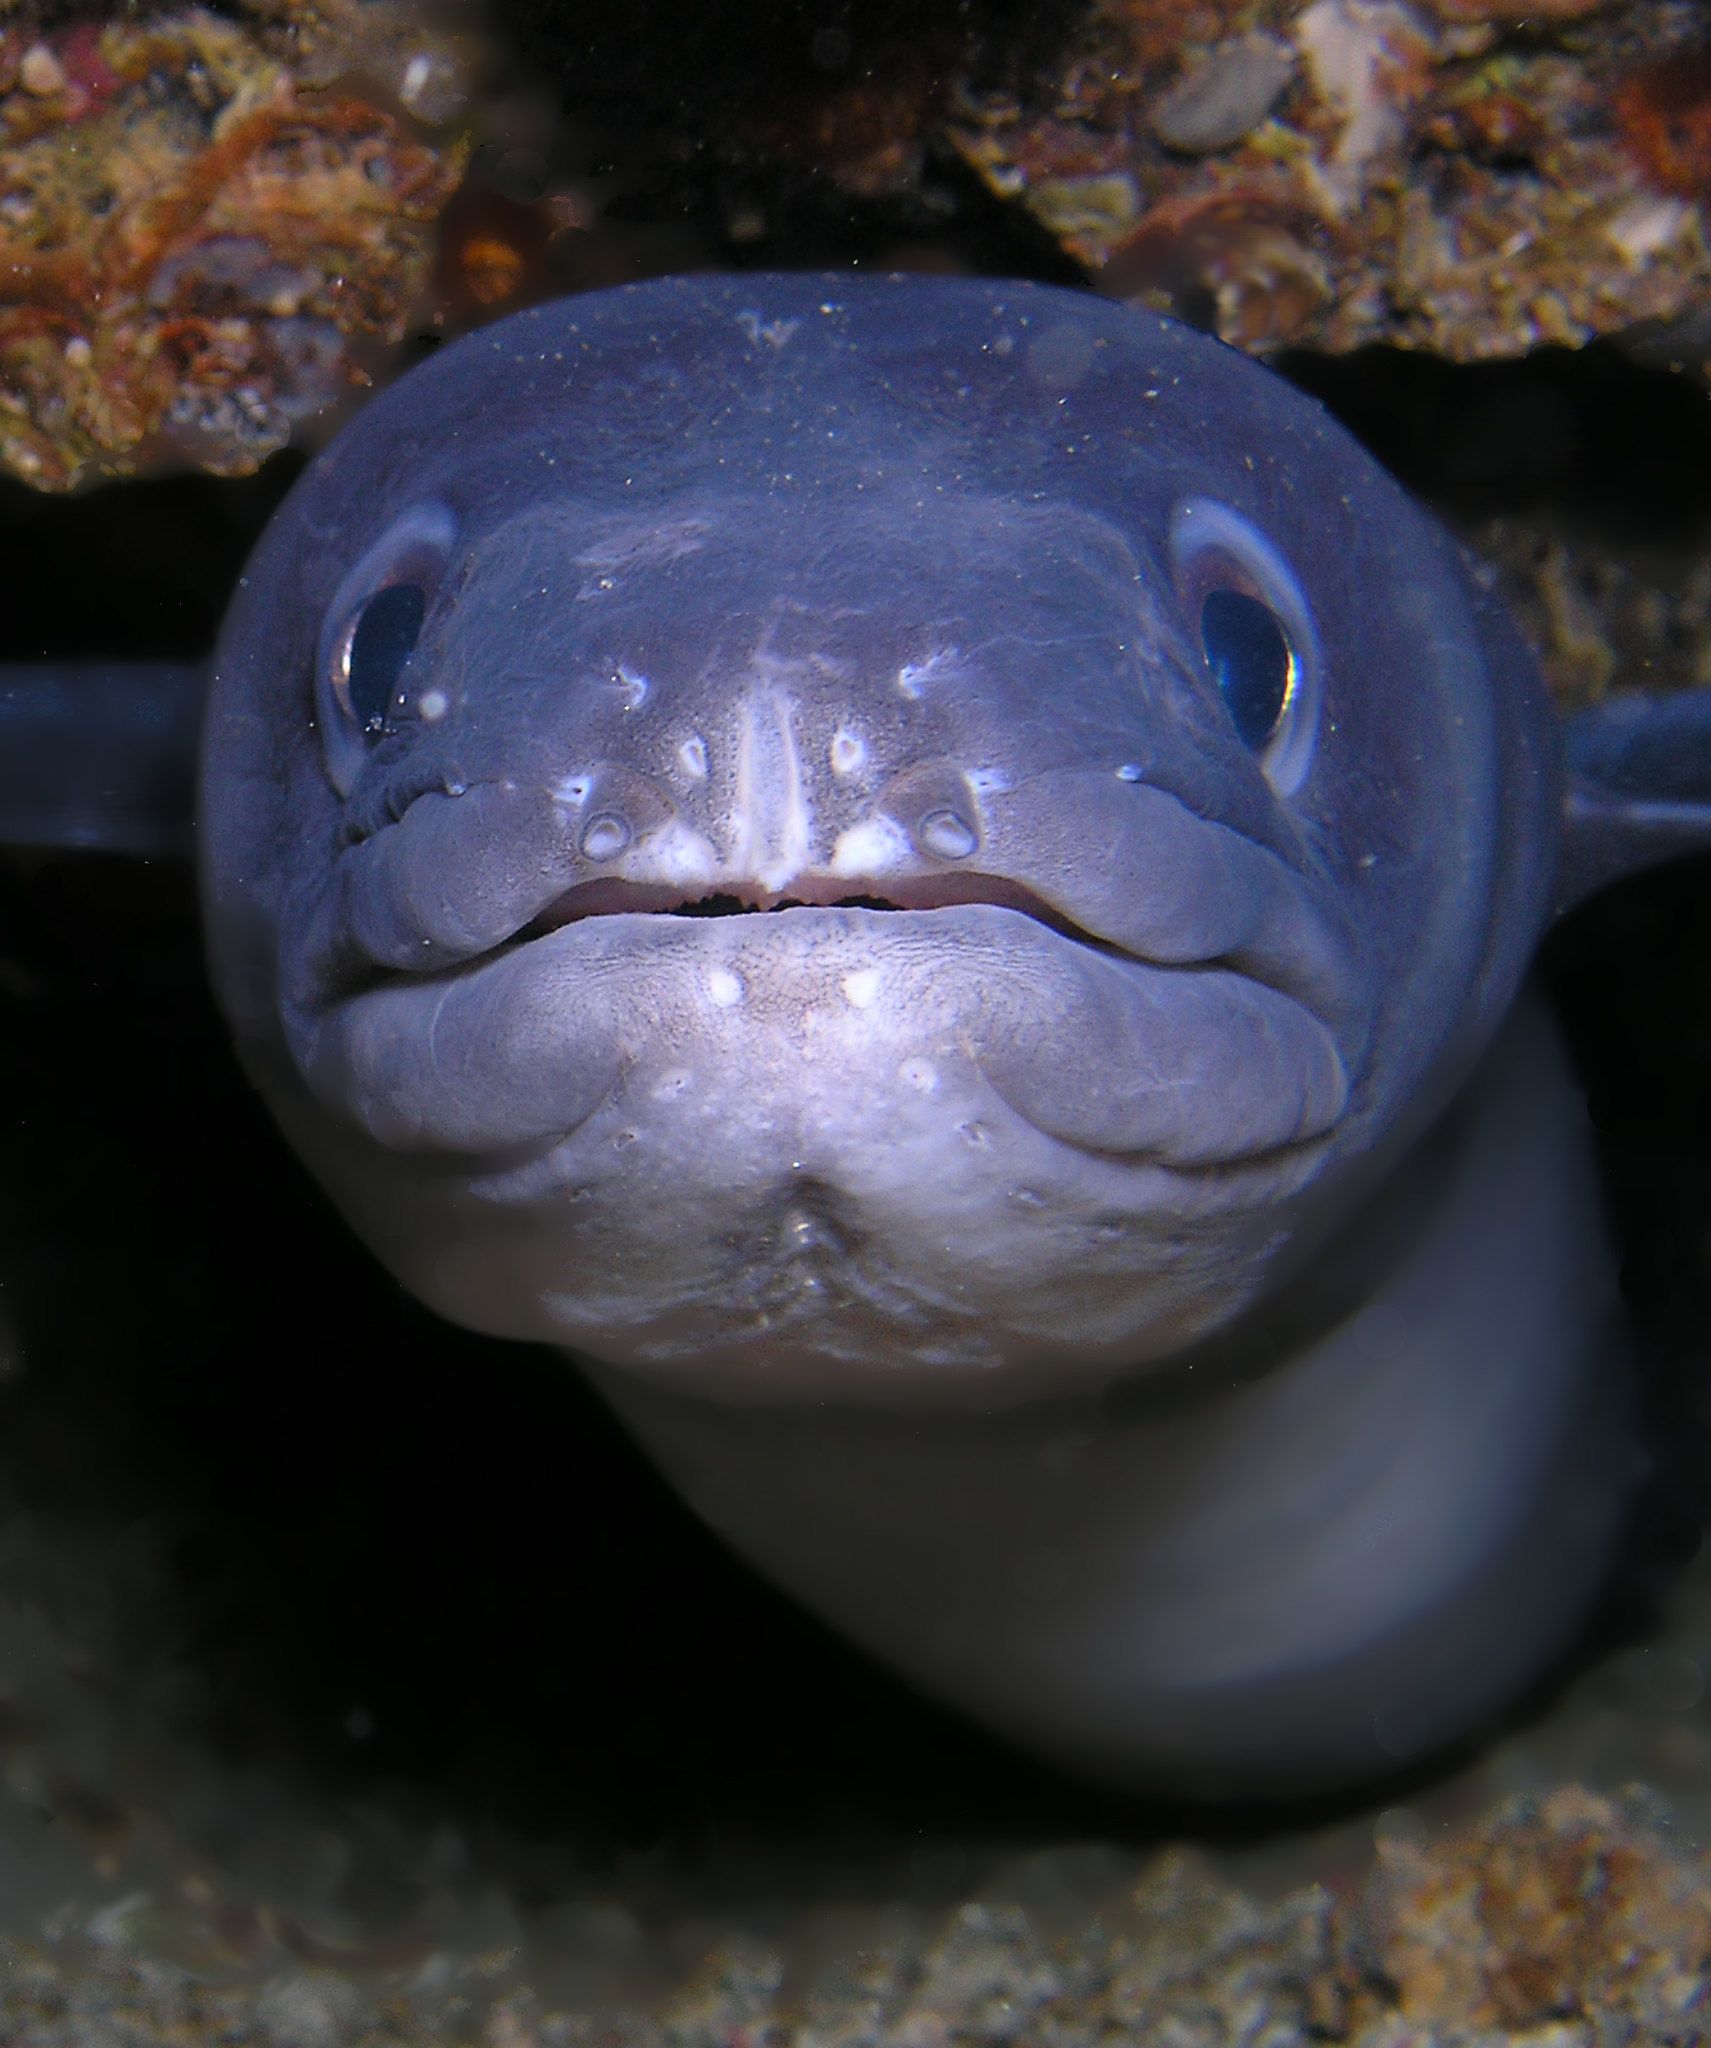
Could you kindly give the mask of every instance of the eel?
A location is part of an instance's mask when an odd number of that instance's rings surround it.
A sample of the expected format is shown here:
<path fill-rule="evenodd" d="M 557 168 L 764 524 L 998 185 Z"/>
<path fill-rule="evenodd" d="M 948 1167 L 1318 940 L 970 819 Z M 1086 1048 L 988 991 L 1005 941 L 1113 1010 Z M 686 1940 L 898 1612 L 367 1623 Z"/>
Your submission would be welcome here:
<path fill-rule="evenodd" d="M 466 1326 L 566 1350 L 719 1536 L 914 1685 L 1037 1754 L 1126 1790 L 1214 1800 L 1295 1798 L 1375 1779 L 1484 1725 L 1565 1646 L 1606 1576 L 1642 1458 L 1583 1104 L 1526 968 L 1556 911 L 1619 873 L 1711 842 L 1711 713 L 1702 697 L 1557 723 L 1520 636 L 1452 541 L 1316 404 L 1240 354 L 1167 319 L 1056 288 L 963 279 L 753 276 L 672 278 L 532 308 L 446 347 L 371 403 L 302 477 L 258 544 L 220 635 L 203 735 L 197 825 L 211 973 L 245 1067 L 333 1201 L 409 1290 Z"/>

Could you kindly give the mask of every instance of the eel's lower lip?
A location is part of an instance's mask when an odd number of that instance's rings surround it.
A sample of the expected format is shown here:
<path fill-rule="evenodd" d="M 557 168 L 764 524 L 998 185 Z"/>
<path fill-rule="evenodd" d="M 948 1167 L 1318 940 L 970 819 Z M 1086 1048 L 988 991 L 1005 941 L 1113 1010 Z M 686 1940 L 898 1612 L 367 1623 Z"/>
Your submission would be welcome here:
<path fill-rule="evenodd" d="M 390 977 L 302 1020 L 295 1053 L 315 1092 L 391 1148 L 492 1154 L 573 1133 L 656 1059 L 752 1060 L 759 1045 L 794 1072 L 807 1045 L 838 1074 L 857 1062 L 885 1088 L 903 1088 L 919 1062 L 963 1069 L 1039 1137 L 1086 1153 L 1181 1171 L 1255 1164 L 1263 1155 L 1317 1145 L 1340 1121 L 1351 1081 L 1334 1033 L 1299 1002 L 1226 966 L 1179 968 L 1136 960 L 1106 945 L 1077 943 L 1014 907 L 974 901 L 894 915 L 859 906 L 813 905 L 712 917 L 586 911 L 440 975 Z"/>

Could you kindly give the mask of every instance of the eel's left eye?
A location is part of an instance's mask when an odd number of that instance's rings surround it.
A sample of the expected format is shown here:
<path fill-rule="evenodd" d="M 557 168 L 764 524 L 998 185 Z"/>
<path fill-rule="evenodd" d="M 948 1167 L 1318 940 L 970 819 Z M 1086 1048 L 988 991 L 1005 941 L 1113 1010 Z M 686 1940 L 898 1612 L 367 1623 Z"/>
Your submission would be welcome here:
<path fill-rule="evenodd" d="M 426 594 L 421 584 L 410 582 L 390 584 L 363 603 L 350 629 L 334 671 L 333 688 L 350 720 L 368 739 L 378 738 L 388 732 L 403 669 L 419 638 L 426 607 Z"/>
<path fill-rule="evenodd" d="M 1308 777 L 1317 750 L 1325 685 L 1324 665 L 1308 593 L 1279 547 L 1249 518 L 1213 498 L 1192 498 L 1178 505 L 1170 526 L 1170 549 L 1183 619 L 1235 733 L 1278 796 L 1288 798 L 1298 793 Z"/>
<path fill-rule="evenodd" d="M 1299 683 L 1299 667 L 1286 630 L 1270 606 L 1240 590 L 1222 587 L 1209 590 L 1201 601 L 1199 624 L 1202 651 L 1238 734 L 1250 751 L 1261 753 L 1279 729 Z"/>
<path fill-rule="evenodd" d="M 424 657 L 413 662 L 458 534 L 451 509 L 436 501 L 418 504 L 393 521 L 345 574 L 326 612 L 319 637 L 314 708 L 327 775 L 341 795 L 349 795 L 370 754 L 380 742 L 409 726 L 415 704 L 432 681 L 421 672 Z"/>

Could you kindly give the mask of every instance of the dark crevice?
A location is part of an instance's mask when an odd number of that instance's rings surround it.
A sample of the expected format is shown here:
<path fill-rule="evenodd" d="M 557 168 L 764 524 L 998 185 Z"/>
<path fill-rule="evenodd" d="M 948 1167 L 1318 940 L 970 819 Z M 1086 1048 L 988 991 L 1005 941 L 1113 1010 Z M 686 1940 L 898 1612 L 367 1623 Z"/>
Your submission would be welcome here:
<path fill-rule="evenodd" d="M 1272 365 L 1299 388 L 1320 399 L 1398 479 L 1456 521 L 1543 512 L 1593 538 L 1682 546 L 1711 533 L 1711 400 L 1696 376 L 1638 361 L 1616 344 L 1605 343 L 1580 349 L 1544 348 L 1516 361 L 1458 364 L 1415 351 L 1373 345 L 1342 358 L 1287 350 Z"/>
<path fill-rule="evenodd" d="M 675 907 L 662 914 L 685 917 L 719 917 L 757 914 L 757 907 L 734 895 L 716 893 Z M 876 896 L 854 895 L 840 898 L 824 907 L 881 911 L 900 911 L 904 906 Z M 810 907 L 803 899 L 786 897 L 760 907 L 763 913 Z"/>

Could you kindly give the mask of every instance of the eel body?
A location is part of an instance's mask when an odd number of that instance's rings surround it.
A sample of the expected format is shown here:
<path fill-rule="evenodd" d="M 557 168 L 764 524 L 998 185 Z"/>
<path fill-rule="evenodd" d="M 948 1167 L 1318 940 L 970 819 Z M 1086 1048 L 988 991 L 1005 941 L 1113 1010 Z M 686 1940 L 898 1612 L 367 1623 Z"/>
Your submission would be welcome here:
<path fill-rule="evenodd" d="M 1225 1796 L 1289 1794 L 1361 1779 L 1455 1736 L 1507 1699 L 1564 1641 L 1604 1570 L 1634 1460 L 1609 1332 L 1612 1289 L 1579 1105 L 1546 1021 L 1516 995 L 1563 876 L 1561 741 L 1527 655 L 1454 546 L 1317 406 L 1232 351 L 1162 319 L 1052 289 L 958 281 L 745 277 L 664 281 L 535 309 L 454 345 L 378 399 L 304 476 L 255 554 L 220 644 L 203 749 L 200 852 L 214 976 L 250 1072 L 337 1203 L 408 1287 L 464 1323 L 573 1352 L 709 1521 L 759 1566 L 919 1684 L 1029 1746 L 1117 1783 Z M 1586 878 L 1647 857 L 1591 851 Z"/>

